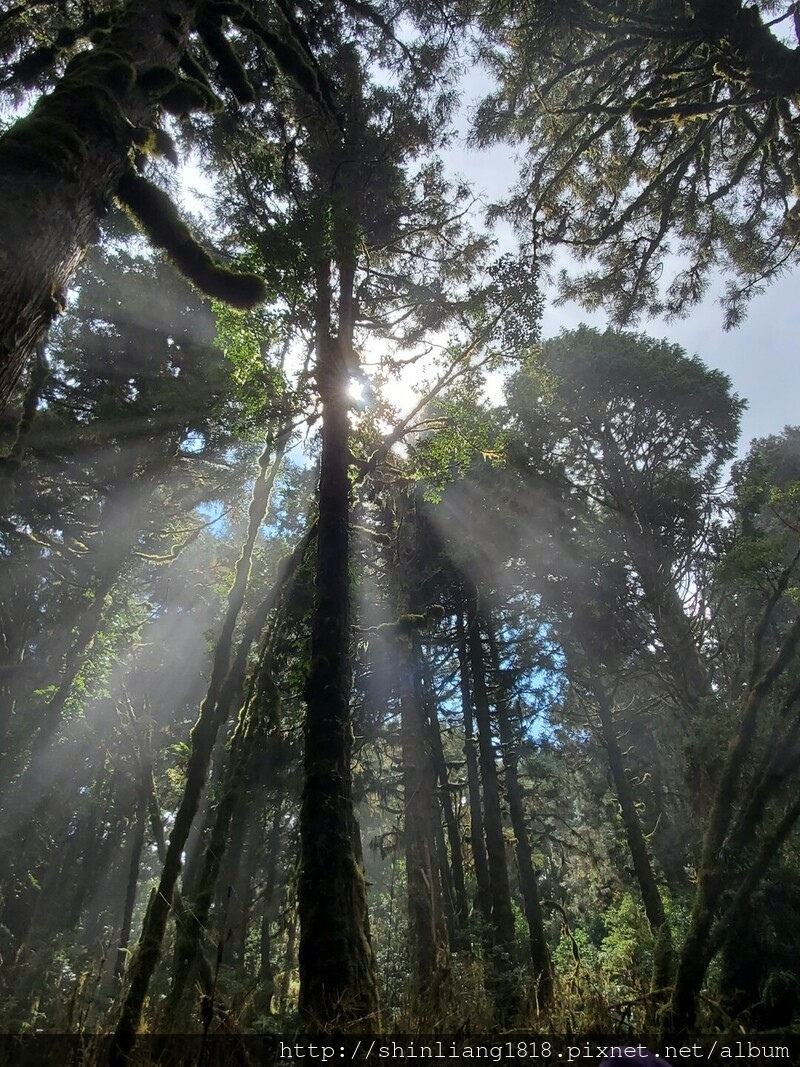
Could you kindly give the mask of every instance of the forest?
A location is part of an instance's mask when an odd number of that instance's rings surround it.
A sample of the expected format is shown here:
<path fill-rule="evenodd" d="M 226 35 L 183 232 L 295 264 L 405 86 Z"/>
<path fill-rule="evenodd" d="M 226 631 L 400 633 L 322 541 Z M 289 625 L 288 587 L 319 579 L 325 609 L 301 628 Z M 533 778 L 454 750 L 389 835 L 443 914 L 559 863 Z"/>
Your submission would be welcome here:
<path fill-rule="evenodd" d="M 745 403 L 728 375 L 672 342 L 639 331 L 649 318 L 690 315 L 722 278 L 717 349 L 768 285 L 800 260 L 800 15 L 781 0 L 158 0 L 5 0 L 0 20 L 0 1033 L 105 1037 L 92 1062 L 124 1067 L 153 1035 L 665 1035 L 798 1033 L 800 1010 L 800 425 L 742 441 Z M 447 162 L 457 137 L 474 152 L 508 146 L 509 193 L 489 204 Z M 542 312 L 553 299 L 605 312 L 607 324 L 542 335 Z M 480 80 L 481 100 L 464 110 L 468 79 Z"/>

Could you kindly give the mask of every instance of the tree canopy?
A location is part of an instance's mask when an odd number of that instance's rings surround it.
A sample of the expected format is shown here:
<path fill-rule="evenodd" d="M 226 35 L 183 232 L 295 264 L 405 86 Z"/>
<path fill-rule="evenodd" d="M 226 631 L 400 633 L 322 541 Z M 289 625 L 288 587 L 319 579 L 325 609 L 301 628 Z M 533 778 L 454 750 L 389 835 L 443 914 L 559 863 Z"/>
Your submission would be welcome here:
<path fill-rule="evenodd" d="M 745 404 L 728 375 L 665 339 L 585 326 L 542 339 L 542 275 L 559 242 L 599 257 L 597 276 L 564 291 L 610 302 L 618 321 L 699 300 L 712 269 L 736 273 L 729 312 L 794 256 L 795 50 L 777 36 L 789 12 L 776 5 L 569 2 L 520 6 L 285 2 L 47 3 L 29 0 L 0 14 L 0 86 L 8 102 L 0 144 L 0 870 L 0 1029 L 9 1035 L 73 1035 L 109 1067 L 212 1055 L 210 1039 L 282 1034 L 523 1033 L 666 1037 L 795 1028 L 800 1018 L 796 917 L 800 912 L 800 654 L 797 427 L 742 445 L 738 427 Z M 473 190 L 449 173 L 443 152 L 454 133 L 459 63 L 474 48 L 491 65 L 496 89 L 475 113 L 475 139 L 510 138 L 524 162 L 516 193 L 482 220 Z M 185 204 L 186 160 L 208 179 L 193 216 Z M 658 274 L 674 251 L 684 257 L 665 294 Z M 504 212 L 519 230 L 513 247 L 493 226 Z"/>
<path fill-rule="evenodd" d="M 722 298 L 726 327 L 739 323 L 748 299 L 797 261 L 799 149 L 796 105 L 800 49 L 793 4 L 772 2 L 745 4 L 740 0 L 676 2 L 604 2 L 491 4 L 484 25 L 488 34 L 482 49 L 498 79 L 498 89 L 481 104 L 475 123 L 475 141 L 485 144 L 504 137 L 526 148 L 518 186 L 504 209 L 541 254 L 553 242 L 566 245 L 576 259 L 591 261 L 583 274 L 561 273 L 561 294 L 591 307 L 604 306 L 618 324 L 634 322 L 644 313 L 678 317 L 703 298 L 717 269 L 728 277 Z"/>

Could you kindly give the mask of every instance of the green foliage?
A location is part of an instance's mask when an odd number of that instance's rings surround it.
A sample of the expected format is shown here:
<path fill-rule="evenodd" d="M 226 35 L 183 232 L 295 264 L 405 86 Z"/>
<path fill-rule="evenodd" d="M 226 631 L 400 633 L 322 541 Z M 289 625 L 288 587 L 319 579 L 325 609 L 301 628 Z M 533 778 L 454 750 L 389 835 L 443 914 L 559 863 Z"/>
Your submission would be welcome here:
<path fill-rule="evenodd" d="M 278 340 L 275 316 L 270 310 L 261 309 L 238 311 L 228 305 L 214 302 L 216 341 L 233 367 L 233 378 L 246 420 L 255 425 L 262 424 L 265 419 L 288 419 L 295 398 L 289 387 L 284 371 L 274 363 L 276 344 Z"/>
<path fill-rule="evenodd" d="M 424 483 L 424 499 L 433 503 L 440 501 L 446 486 L 459 477 L 465 475 L 477 461 L 497 467 L 504 462 L 503 439 L 492 412 L 475 401 L 476 391 L 465 382 L 436 402 L 429 413 L 430 429 L 414 447 L 411 459 L 413 475 Z"/>
<path fill-rule="evenodd" d="M 704 502 L 736 445 L 743 402 L 732 392 L 729 378 L 667 342 L 613 330 L 602 333 L 583 327 L 547 341 L 529 357 L 527 370 L 512 379 L 508 390 L 510 410 L 518 429 L 513 450 L 549 479 L 585 487 L 612 508 L 624 507 L 648 530 L 671 545 L 689 547 L 705 521 Z"/>

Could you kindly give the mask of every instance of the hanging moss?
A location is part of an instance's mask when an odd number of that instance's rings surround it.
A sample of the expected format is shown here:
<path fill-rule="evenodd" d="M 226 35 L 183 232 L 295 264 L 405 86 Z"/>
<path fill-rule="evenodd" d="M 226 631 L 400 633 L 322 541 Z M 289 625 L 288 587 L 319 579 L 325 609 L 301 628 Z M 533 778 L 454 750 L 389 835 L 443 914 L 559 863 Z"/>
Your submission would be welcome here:
<path fill-rule="evenodd" d="M 164 130 L 159 128 L 155 130 L 153 154 L 166 159 L 176 168 L 179 164 L 179 158 L 176 146 L 170 135 Z"/>
<path fill-rule="evenodd" d="M 222 83 L 231 90 L 240 104 L 254 103 L 256 96 L 254 88 L 247 75 L 245 69 L 223 31 L 220 20 L 207 17 L 198 22 L 197 30 L 209 55 L 217 62 L 217 75 Z"/>
<path fill-rule="evenodd" d="M 162 65 L 153 65 L 142 70 L 138 73 L 137 80 L 141 88 L 148 92 L 159 93 L 167 90 L 176 84 L 177 78 L 175 71 L 169 67 Z"/>
<path fill-rule="evenodd" d="M 140 176 L 130 171 L 121 178 L 118 188 L 118 198 L 140 224 L 154 245 L 164 250 L 181 273 L 204 293 L 243 311 L 252 307 L 266 299 L 266 288 L 263 281 L 254 274 L 234 272 L 215 263 L 194 237 L 180 217 L 174 204 L 168 195 Z"/>
<path fill-rule="evenodd" d="M 249 12 L 243 10 L 239 16 L 233 16 L 235 21 L 243 28 L 248 30 L 260 38 L 272 53 L 282 73 L 289 78 L 302 90 L 335 115 L 336 111 L 332 94 L 319 73 L 314 67 L 311 59 L 302 53 L 293 43 L 289 43 L 262 24 Z"/>
<path fill-rule="evenodd" d="M 206 80 L 205 72 L 198 62 L 186 51 L 180 59 L 179 68 L 187 77 L 202 81 Z"/>
<path fill-rule="evenodd" d="M 165 111 L 176 116 L 185 116 L 194 111 L 203 110 L 216 112 L 222 110 L 223 104 L 210 88 L 201 81 L 190 78 L 183 78 L 166 91 L 160 100 Z"/>
<path fill-rule="evenodd" d="M 407 634 L 413 631 L 425 628 L 432 622 L 441 620 L 444 616 L 444 608 L 440 605 L 436 604 L 427 607 L 424 613 L 408 613 L 399 615 L 396 620 L 367 628 L 362 632 L 375 633 L 385 637 L 391 634 Z"/>
<path fill-rule="evenodd" d="M 154 156 L 167 159 L 174 166 L 179 166 L 179 158 L 174 141 L 167 132 L 159 128 L 155 129 L 145 126 L 138 126 L 133 129 L 131 139 L 133 145 L 146 155 Z"/>

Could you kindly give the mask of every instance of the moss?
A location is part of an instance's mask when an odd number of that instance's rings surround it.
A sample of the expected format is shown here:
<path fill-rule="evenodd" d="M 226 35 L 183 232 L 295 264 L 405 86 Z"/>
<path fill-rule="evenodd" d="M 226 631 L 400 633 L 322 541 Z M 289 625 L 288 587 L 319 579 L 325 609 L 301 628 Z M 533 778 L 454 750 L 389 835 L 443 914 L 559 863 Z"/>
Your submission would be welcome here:
<path fill-rule="evenodd" d="M 167 132 L 159 128 L 155 129 L 145 126 L 136 126 L 131 133 L 131 141 L 133 145 L 146 155 L 154 156 L 167 159 L 174 166 L 178 166 L 179 159 L 175 143 Z"/>
<path fill-rule="evenodd" d="M 60 88 L 71 93 L 79 86 L 90 88 L 102 87 L 108 90 L 116 97 L 122 97 L 130 92 L 135 82 L 136 72 L 132 63 L 122 55 L 110 49 L 101 49 L 79 54 L 70 62 L 65 73 L 66 82 L 62 82 Z"/>
<path fill-rule="evenodd" d="M 146 92 L 162 92 L 176 84 L 177 78 L 175 70 L 163 65 L 153 65 L 140 71 L 137 77 L 138 83 Z"/>
<path fill-rule="evenodd" d="M 155 142 L 155 131 L 146 126 L 136 126 L 131 132 L 131 143 L 149 154 Z"/>
<path fill-rule="evenodd" d="M 220 111 L 223 106 L 218 97 L 205 85 L 197 79 L 183 78 L 161 97 L 161 104 L 168 113 L 178 116 L 184 116 L 198 110 Z"/>
<path fill-rule="evenodd" d="M 184 53 L 179 64 L 180 70 L 189 78 L 202 82 L 206 82 L 206 76 L 204 70 L 196 60 L 188 53 Z"/>
<path fill-rule="evenodd" d="M 208 53 L 217 63 L 217 75 L 222 83 L 231 90 L 238 102 L 243 104 L 255 102 L 255 91 L 239 58 L 222 30 L 220 21 L 204 18 L 198 25 L 198 32 Z"/>
<path fill-rule="evenodd" d="M 350 529 L 354 532 L 358 532 L 362 536 L 382 546 L 389 547 L 391 543 L 391 539 L 388 534 L 382 532 L 365 526 L 352 524 Z"/>
<path fill-rule="evenodd" d="M 166 159 L 176 168 L 179 164 L 179 158 L 176 146 L 170 135 L 161 128 L 155 130 L 154 147 L 153 154 Z"/>
<path fill-rule="evenodd" d="M 422 629 L 435 621 L 439 621 L 444 617 L 445 611 L 441 605 L 435 604 L 427 607 L 424 613 L 409 613 L 399 615 L 397 619 L 374 627 L 365 628 L 364 633 L 374 633 L 384 637 L 392 634 L 407 634 L 414 630 Z"/>
<path fill-rule="evenodd" d="M 266 287 L 260 278 L 252 274 L 235 272 L 216 264 L 197 241 L 180 217 L 174 204 L 168 195 L 145 179 L 130 171 L 121 179 L 118 189 L 118 196 L 122 204 L 127 207 L 145 231 L 154 245 L 164 250 L 181 273 L 204 293 L 237 308 L 248 309 L 266 299 Z"/>

